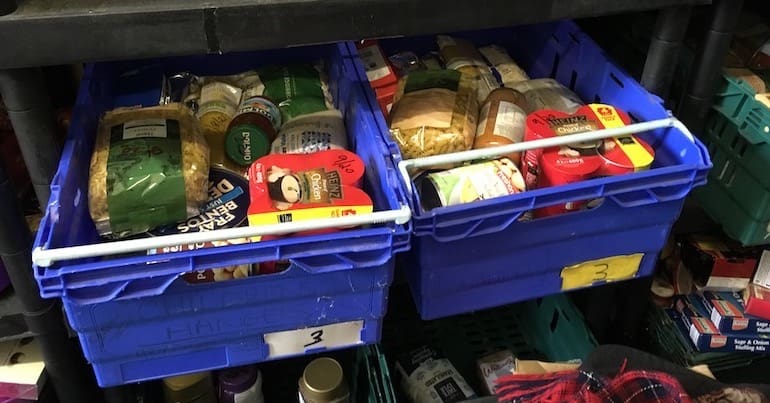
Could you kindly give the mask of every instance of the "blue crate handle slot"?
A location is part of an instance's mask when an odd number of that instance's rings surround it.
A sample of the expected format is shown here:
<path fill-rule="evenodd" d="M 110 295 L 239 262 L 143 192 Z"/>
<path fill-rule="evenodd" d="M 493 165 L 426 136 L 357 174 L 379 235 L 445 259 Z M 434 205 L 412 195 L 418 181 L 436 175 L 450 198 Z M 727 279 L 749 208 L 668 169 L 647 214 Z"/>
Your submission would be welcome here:
<path fill-rule="evenodd" d="M 307 231 L 343 227 L 348 227 L 391 222 L 402 225 L 408 222 L 411 217 L 411 209 L 403 204 L 400 209 L 376 212 L 368 214 L 311 220 L 305 221 L 225 229 L 212 231 L 170 235 L 148 238 L 144 238 L 100 244 L 93 244 L 51 249 L 45 249 L 39 246 L 32 251 L 32 262 L 41 267 L 50 267 L 54 262 L 74 259 L 109 256 L 187 244 L 221 241 L 267 235 L 279 235 Z"/>

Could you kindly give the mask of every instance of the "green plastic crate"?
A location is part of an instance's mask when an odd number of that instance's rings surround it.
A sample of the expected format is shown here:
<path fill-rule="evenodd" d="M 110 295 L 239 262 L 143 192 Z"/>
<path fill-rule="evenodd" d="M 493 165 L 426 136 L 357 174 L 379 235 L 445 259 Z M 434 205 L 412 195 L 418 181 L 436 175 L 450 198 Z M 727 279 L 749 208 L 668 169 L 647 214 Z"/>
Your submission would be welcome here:
<path fill-rule="evenodd" d="M 722 75 L 722 82 L 715 97 L 713 107 L 736 126 L 745 140 L 754 145 L 766 144 L 770 138 L 770 110 L 761 103 L 755 100 L 755 90 L 742 80 L 730 76 Z"/>
<path fill-rule="evenodd" d="M 383 330 L 382 346 L 392 368 L 398 355 L 423 345 L 427 345 L 441 350 L 475 391 L 481 391 L 481 380 L 477 377 L 476 360 L 487 354 L 506 349 L 510 350 L 517 358 L 553 361 L 565 361 L 575 359 L 585 359 L 597 344 L 582 315 L 566 295 L 561 294 L 501 307 L 429 321 L 422 321 L 408 295 L 408 287 L 392 287 L 388 313 Z"/>
<path fill-rule="evenodd" d="M 757 362 L 766 362 L 770 361 L 765 357 L 753 354 L 739 353 L 729 353 L 701 352 L 697 351 L 687 335 L 683 334 L 672 321 L 670 317 L 660 308 L 652 307 L 648 312 L 648 333 L 656 354 L 667 358 L 671 361 L 686 367 L 705 364 L 721 379 L 721 375 L 729 371 L 750 366 Z"/>
<path fill-rule="evenodd" d="M 694 190 L 693 194 L 707 213 L 720 224 L 728 235 L 746 245 L 756 245 L 770 243 L 770 174 L 770 143 L 764 142 L 755 143 L 757 125 L 753 119 L 742 119 L 745 129 L 754 131 L 753 136 L 747 136 L 734 121 L 726 116 L 715 106 L 707 117 L 706 128 L 701 138 L 708 148 L 714 167 L 709 173 L 708 185 Z M 739 116 L 733 112 L 730 116 Z M 770 134 L 763 137 L 770 139 Z M 752 113 L 755 117 L 760 114 Z"/>

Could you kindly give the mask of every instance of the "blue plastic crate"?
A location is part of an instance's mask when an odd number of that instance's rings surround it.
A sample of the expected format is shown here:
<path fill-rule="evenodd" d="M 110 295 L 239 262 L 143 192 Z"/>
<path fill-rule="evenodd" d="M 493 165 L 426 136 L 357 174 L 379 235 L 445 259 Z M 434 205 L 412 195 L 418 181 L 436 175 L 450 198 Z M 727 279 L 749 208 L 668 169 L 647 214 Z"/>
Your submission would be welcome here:
<path fill-rule="evenodd" d="M 410 258 L 405 270 L 422 318 L 431 319 L 520 301 L 563 291 L 561 273 L 564 268 L 592 260 L 643 253 L 635 276 L 649 275 L 673 223 L 679 215 L 685 197 L 694 186 L 703 184 L 711 164 L 706 150 L 702 144 L 677 128 L 671 127 L 640 134 L 656 151 L 656 159 L 651 170 L 623 176 L 600 178 L 564 186 L 534 190 L 515 195 L 423 212 L 416 194 L 412 201 L 414 233 Z M 506 47 L 513 58 L 533 77 L 553 77 L 579 94 L 585 102 L 600 102 L 612 104 L 628 112 L 634 121 L 647 121 L 669 117 L 660 99 L 646 91 L 626 73 L 611 62 L 603 51 L 572 22 L 556 22 L 536 25 L 456 34 L 471 40 L 478 46 L 496 44 Z M 529 221 L 519 221 L 523 213 L 534 208 L 572 201 L 603 198 L 602 205 L 590 210 Z M 380 40 L 380 44 L 387 53 L 408 50 L 420 52 L 436 49 L 434 36 Z M 384 118 L 380 115 L 377 120 L 397 162 L 401 160 L 397 145 L 389 138 Z M 370 105 L 375 109 L 377 104 L 372 91 L 368 91 Z"/>
<path fill-rule="evenodd" d="M 382 317 L 386 313 L 388 289 L 393 277 L 394 253 L 409 247 L 410 223 L 402 225 L 391 222 L 327 234 L 253 243 L 151 256 L 145 254 L 58 262 L 49 267 L 34 266 L 43 297 L 61 297 L 72 328 L 77 332 L 86 357 L 93 366 L 100 386 L 109 386 L 184 373 L 233 366 L 375 342 L 380 338 Z M 407 203 L 391 158 L 367 103 L 346 43 L 251 53 L 168 58 L 158 60 L 89 64 L 81 87 L 70 133 L 52 188 L 52 195 L 34 247 L 55 248 L 101 242 L 89 217 L 86 200 L 88 169 L 99 115 L 112 106 L 116 75 L 123 71 L 154 63 L 167 72 L 189 71 L 200 74 L 221 74 L 234 73 L 267 64 L 324 60 L 329 72 L 330 91 L 344 114 L 352 148 L 366 163 L 365 188 L 375 202 L 375 211 L 396 210 Z M 179 274 L 201 269 L 287 259 L 292 263 L 285 272 L 217 283 L 187 285 Z M 275 340 L 292 341 L 297 344 L 278 348 Z M 272 336 L 276 332 L 298 331 L 292 336 Z M 351 326 L 339 330 L 340 324 Z"/>
<path fill-rule="evenodd" d="M 321 273 L 309 273 L 295 266 L 281 273 L 219 283 L 191 284 L 177 281 L 162 295 L 85 305 L 64 300 L 65 311 L 72 327 L 78 334 L 85 356 L 94 368 L 99 385 L 104 387 L 191 372 L 229 367 L 285 357 L 274 354 L 264 338 L 267 333 L 357 321 L 363 321 L 363 328 L 353 342 L 339 346 L 326 339 L 327 347 L 317 344 L 303 348 L 305 354 L 357 345 L 375 343 L 380 339 L 382 320 L 386 312 L 388 290 L 392 280 L 394 264 L 392 260 L 382 265 Z M 302 332 L 308 344 L 314 342 L 311 329 Z"/>
<path fill-rule="evenodd" d="M 365 189 L 374 201 L 375 211 L 395 210 L 407 206 L 407 199 L 398 183 L 397 174 L 385 148 L 372 112 L 361 90 L 360 80 L 346 44 L 340 44 L 227 55 L 184 57 L 142 61 L 102 63 L 87 66 L 74 111 L 70 133 L 56 174 L 52 182 L 52 194 L 34 244 L 36 250 L 102 243 L 89 216 L 87 201 L 87 182 L 89 166 L 98 120 L 101 114 L 113 107 L 116 76 L 123 72 L 147 65 L 157 65 L 161 71 L 169 73 L 185 71 L 206 75 L 235 73 L 267 64 L 324 61 L 328 70 L 330 90 L 338 107 L 344 114 L 352 148 L 366 163 Z M 254 262 L 292 259 L 295 264 L 310 271 L 344 270 L 386 263 L 395 252 L 409 248 L 410 223 L 402 225 L 391 222 L 323 235 L 294 237 L 277 240 L 165 254 L 162 260 L 142 253 L 106 258 L 90 258 L 55 262 L 50 267 L 34 266 L 42 297 L 64 297 L 83 304 L 160 294 L 183 272 Z M 377 254 L 377 261 L 368 260 Z"/>

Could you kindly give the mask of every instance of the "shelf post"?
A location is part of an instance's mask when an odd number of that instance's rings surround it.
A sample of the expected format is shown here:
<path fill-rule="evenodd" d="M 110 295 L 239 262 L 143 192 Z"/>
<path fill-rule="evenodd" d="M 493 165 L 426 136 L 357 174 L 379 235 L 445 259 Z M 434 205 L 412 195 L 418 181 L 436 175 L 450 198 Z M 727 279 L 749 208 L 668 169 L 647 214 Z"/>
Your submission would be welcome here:
<path fill-rule="evenodd" d="M 641 84 L 649 91 L 665 100 L 668 98 L 671 85 L 677 65 L 679 54 L 692 12 L 692 6 L 682 6 L 664 9 L 660 11 L 657 20 L 648 51 L 646 60 L 641 78 Z"/>
<path fill-rule="evenodd" d="M 14 190 L 7 175 L 4 164 L 0 160 L 0 256 L 5 266 L 17 297 L 22 305 L 27 325 L 40 346 L 49 378 L 61 403 L 98 402 L 93 373 L 86 363 L 75 340 L 69 338 L 59 300 L 42 299 L 32 272 L 31 251 L 32 239 Z M 43 174 L 58 162 L 58 148 L 47 142 L 45 134 L 32 131 L 52 129 L 52 114 L 43 115 L 51 110 L 47 103 L 47 93 L 35 92 L 43 89 L 41 76 L 31 71 L 0 71 L 0 90 L 6 103 L 13 126 L 20 143 L 26 147 L 25 160 L 31 166 L 30 175 L 34 169 L 37 181 L 36 190 L 44 205 L 47 198 L 47 182 L 42 184 Z M 38 83 L 31 82 L 37 77 Z M 40 192 L 44 186 L 46 191 Z"/>
<path fill-rule="evenodd" d="M 56 136 L 56 130 L 53 109 L 44 82 L 44 77 L 41 70 L 36 68 L 22 68 L 16 69 L 0 70 L 0 91 L 13 127 L 39 203 L 43 212 L 49 198 L 51 180 L 57 168 L 61 151 L 61 146 Z"/>
<path fill-rule="evenodd" d="M 712 102 L 723 66 L 723 60 L 729 49 L 732 34 L 737 24 L 743 4 L 743 0 L 715 0 L 710 28 L 700 46 L 693 64 L 691 78 L 677 113 L 680 119 L 695 133 L 701 132 L 704 127 L 705 119 Z"/>

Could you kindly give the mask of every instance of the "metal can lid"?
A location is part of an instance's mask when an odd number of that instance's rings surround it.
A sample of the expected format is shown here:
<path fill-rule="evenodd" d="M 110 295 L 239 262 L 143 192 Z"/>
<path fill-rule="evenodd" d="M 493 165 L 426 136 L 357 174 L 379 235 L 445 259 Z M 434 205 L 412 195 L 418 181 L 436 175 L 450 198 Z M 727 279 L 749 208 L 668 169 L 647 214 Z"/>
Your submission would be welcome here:
<path fill-rule="evenodd" d="M 345 383 L 344 373 L 340 363 L 333 359 L 328 357 L 324 357 L 314 360 L 305 367 L 302 378 L 300 380 L 300 389 L 304 397 L 309 400 L 333 400 L 348 394 L 348 389 Z"/>

